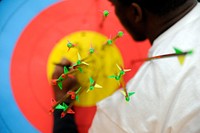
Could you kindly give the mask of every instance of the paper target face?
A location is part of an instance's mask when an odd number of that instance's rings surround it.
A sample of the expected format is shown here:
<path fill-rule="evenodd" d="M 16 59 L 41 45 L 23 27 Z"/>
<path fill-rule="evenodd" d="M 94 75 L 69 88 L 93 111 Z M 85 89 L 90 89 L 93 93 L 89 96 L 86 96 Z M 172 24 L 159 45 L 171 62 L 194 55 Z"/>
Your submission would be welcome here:
<path fill-rule="evenodd" d="M 52 115 L 49 115 L 49 109 L 51 106 L 51 99 L 53 96 L 53 91 L 50 84 L 51 75 L 54 69 L 53 62 L 59 62 L 62 57 L 69 58 L 72 62 L 76 60 L 74 57 L 76 52 L 73 53 L 73 49 L 68 52 L 66 46 L 67 40 L 72 41 L 78 45 L 81 56 L 86 56 L 87 52 L 85 52 L 91 44 L 98 48 L 104 42 L 111 37 L 115 36 L 119 30 L 124 31 L 125 35 L 117 40 L 113 46 L 107 51 L 100 51 L 101 57 L 96 63 L 102 71 L 99 75 L 101 75 L 99 81 L 102 85 L 106 83 L 104 71 L 112 72 L 112 68 L 116 67 L 115 62 L 127 68 L 132 68 L 132 71 L 125 76 L 125 80 L 128 81 L 136 72 L 140 64 L 133 67 L 130 63 L 132 59 L 137 59 L 146 56 L 147 50 L 149 46 L 148 42 L 144 42 L 140 44 L 135 43 L 121 25 L 115 15 L 113 8 L 108 1 L 103 1 L 89 0 L 86 2 L 83 0 L 75 1 L 71 0 L 65 1 L 36 1 L 28 1 L 18 2 L 13 5 L 13 10 L 0 24 L 1 32 L 0 36 L 1 40 L 0 49 L 1 51 L 0 56 L 3 61 L 1 72 L 4 76 L 1 76 L 2 85 L 1 92 L 1 101 L 5 101 L 0 106 L 5 109 L 0 111 L 1 122 L 3 126 L 3 130 L 12 132 L 17 131 L 22 132 L 26 131 L 31 132 L 51 132 L 53 122 Z M 103 94 L 96 97 L 92 94 L 82 96 L 81 101 L 86 97 L 86 102 L 81 102 L 76 104 L 77 115 L 75 119 L 81 119 L 82 111 L 87 110 L 85 115 L 89 114 L 90 120 L 85 120 L 79 121 L 78 125 L 84 122 L 90 124 L 95 111 L 95 103 L 113 93 L 118 87 L 116 83 L 109 81 L 111 86 L 106 86 L 108 87 L 115 86 L 108 91 L 100 90 Z M 105 9 L 110 11 L 109 15 L 104 21 L 102 13 Z M 10 2 L 1 1 L 0 6 L 9 6 Z M 13 119 L 17 119 L 18 126 Z"/>

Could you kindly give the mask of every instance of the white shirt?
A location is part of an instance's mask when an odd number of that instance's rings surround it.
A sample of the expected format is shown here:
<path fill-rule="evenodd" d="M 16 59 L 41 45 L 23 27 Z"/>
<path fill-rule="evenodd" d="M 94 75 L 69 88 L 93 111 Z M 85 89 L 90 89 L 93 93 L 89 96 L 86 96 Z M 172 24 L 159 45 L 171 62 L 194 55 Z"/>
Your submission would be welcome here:
<path fill-rule="evenodd" d="M 97 110 L 91 127 L 89 131 L 91 133 L 200 133 L 200 4 L 197 4 L 190 12 L 170 28 L 158 37 L 154 42 L 149 52 L 149 57 L 166 54 L 174 53 L 174 47 L 178 48 L 184 51 L 194 50 L 194 54 L 186 56 L 184 64 L 180 65 L 177 57 L 153 60 L 144 63 L 134 78 L 131 79 L 127 85 L 128 92 L 135 92 L 134 96 L 131 97 L 131 101 L 127 103 L 124 97 L 120 91 L 118 91 L 111 96 L 102 101 L 97 104 Z"/>

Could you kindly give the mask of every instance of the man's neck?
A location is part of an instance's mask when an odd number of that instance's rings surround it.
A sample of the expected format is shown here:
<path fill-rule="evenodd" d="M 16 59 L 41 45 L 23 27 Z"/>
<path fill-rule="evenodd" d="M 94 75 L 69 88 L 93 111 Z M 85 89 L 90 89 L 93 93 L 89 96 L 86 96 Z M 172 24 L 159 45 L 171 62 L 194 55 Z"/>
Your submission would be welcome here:
<path fill-rule="evenodd" d="M 147 36 L 152 44 L 155 39 L 161 34 L 165 31 L 182 18 L 189 12 L 194 8 L 197 3 L 197 1 L 195 0 L 188 0 L 187 2 L 178 8 L 163 16 L 158 16 L 151 14 L 147 13 L 147 21 L 148 19 L 147 28 Z M 152 32 L 153 30 L 153 34 Z"/>

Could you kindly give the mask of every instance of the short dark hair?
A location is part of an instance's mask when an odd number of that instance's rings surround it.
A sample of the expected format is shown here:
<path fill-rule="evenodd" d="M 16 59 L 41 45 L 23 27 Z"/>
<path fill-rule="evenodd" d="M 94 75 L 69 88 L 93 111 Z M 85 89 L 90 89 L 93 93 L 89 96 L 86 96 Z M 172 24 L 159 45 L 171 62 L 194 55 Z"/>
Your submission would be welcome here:
<path fill-rule="evenodd" d="M 117 0 L 120 4 L 128 6 L 129 5 L 134 2 L 138 4 L 142 7 L 143 7 L 149 11 L 155 14 L 161 15 L 165 14 L 170 11 L 173 10 L 181 5 L 187 1 L 188 0 Z"/>

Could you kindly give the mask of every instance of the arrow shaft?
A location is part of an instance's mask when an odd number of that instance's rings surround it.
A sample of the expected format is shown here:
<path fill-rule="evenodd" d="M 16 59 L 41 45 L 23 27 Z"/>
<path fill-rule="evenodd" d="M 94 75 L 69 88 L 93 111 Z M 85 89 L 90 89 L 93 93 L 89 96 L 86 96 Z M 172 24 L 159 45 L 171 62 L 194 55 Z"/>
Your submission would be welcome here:
<path fill-rule="evenodd" d="M 122 81 L 121 81 L 123 89 L 125 93 L 125 97 L 128 97 L 128 93 L 126 88 L 124 79 L 122 77 Z"/>
<path fill-rule="evenodd" d="M 55 103 L 55 105 L 53 105 L 54 110 L 57 105 L 67 101 L 67 100 L 70 96 L 70 94 L 66 93 L 62 98 Z M 75 88 L 74 88 L 69 91 L 75 91 L 77 89 Z M 71 100 L 71 99 L 69 100 L 73 102 L 75 100 Z"/>
<path fill-rule="evenodd" d="M 156 59 L 166 58 L 178 56 L 183 56 L 187 54 L 188 54 L 188 52 L 184 52 L 179 54 L 176 53 L 168 54 L 156 56 L 147 58 L 140 59 L 132 60 L 132 63 L 140 62 L 144 61 L 148 61 Z"/>

